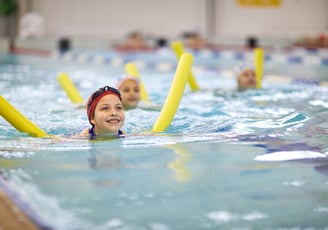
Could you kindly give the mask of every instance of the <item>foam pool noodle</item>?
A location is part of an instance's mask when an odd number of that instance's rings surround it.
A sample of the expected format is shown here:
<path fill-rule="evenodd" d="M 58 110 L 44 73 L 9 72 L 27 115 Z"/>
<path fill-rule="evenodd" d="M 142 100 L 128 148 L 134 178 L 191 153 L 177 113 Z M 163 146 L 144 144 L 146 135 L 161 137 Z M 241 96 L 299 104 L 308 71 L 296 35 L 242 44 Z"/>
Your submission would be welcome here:
<path fill-rule="evenodd" d="M 176 154 L 176 159 L 168 164 L 168 168 L 169 168 L 174 171 L 174 178 L 179 182 L 185 182 L 191 180 L 191 173 L 189 169 L 188 169 L 186 165 L 188 161 L 189 161 L 191 157 L 189 152 L 182 147 L 177 145 L 171 145 L 166 147 L 171 148 L 173 149 L 175 154 Z"/>
<path fill-rule="evenodd" d="M 39 128 L 29 120 L 23 115 L 13 106 L 4 98 L 0 95 L 0 115 L 5 119 L 15 128 L 19 131 L 22 132 L 27 133 L 31 136 L 40 137 L 44 137 L 48 135 L 44 132 L 44 131 Z"/>
<path fill-rule="evenodd" d="M 178 60 L 184 52 L 184 50 L 183 43 L 180 41 L 176 41 L 171 43 L 171 46 L 174 51 L 176 55 Z M 191 70 L 190 71 L 188 79 L 188 82 L 190 87 L 192 91 L 198 91 L 199 89 L 199 87 L 195 78 Z"/>
<path fill-rule="evenodd" d="M 256 88 L 258 88 L 258 89 L 262 87 L 263 68 L 264 64 L 264 50 L 261 48 L 255 48 L 254 51 L 254 61 L 256 77 Z"/>
<path fill-rule="evenodd" d="M 153 126 L 152 131 L 155 132 L 164 132 L 171 123 L 180 103 L 181 98 L 182 98 L 187 81 L 190 74 L 192 64 L 193 60 L 193 56 L 188 53 L 184 53 L 179 60 L 175 75 L 173 80 L 168 94 L 159 116 Z"/>
<path fill-rule="evenodd" d="M 65 91 L 67 95 L 73 103 L 82 103 L 85 101 L 79 93 L 77 89 L 69 77 L 66 73 L 60 73 L 58 77 L 58 80 L 61 86 Z"/>
<path fill-rule="evenodd" d="M 130 62 L 125 65 L 125 70 L 127 74 L 135 77 L 139 79 L 140 91 L 141 100 L 144 101 L 148 102 L 149 100 L 148 94 L 144 85 L 142 81 L 139 73 L 134 63 Z"/>

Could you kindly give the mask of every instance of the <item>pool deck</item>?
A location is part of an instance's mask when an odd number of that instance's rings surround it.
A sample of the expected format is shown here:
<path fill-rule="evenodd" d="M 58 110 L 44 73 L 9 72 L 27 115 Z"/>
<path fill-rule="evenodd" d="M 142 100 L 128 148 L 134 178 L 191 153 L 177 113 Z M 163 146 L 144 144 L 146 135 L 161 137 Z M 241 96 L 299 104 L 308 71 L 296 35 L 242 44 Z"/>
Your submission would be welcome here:
<path fill-rule="evenodd" d="M 15 229 L 20 230 L 20 229 L 29 230 L 34 230 L 39 229 L 15 204 L 4 192 L 0 187 L 0 229 L 3 230 L 11 230 Z"/>

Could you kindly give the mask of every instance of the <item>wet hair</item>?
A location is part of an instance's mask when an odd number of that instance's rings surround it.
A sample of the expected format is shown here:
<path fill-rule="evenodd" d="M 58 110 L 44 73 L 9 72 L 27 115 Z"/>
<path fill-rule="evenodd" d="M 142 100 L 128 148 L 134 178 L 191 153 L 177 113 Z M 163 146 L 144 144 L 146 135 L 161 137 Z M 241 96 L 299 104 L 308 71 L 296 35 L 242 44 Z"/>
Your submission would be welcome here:
<path fill-rule="evenodd" d="M 238 79 L 241 73 L 246 69 L 250 69 L 254 71 L 255 71 L 255 66 L 253 64 L 249 63 L 244 63 L 239 65 L 238 65 L 234 67 L 233 71 L 236 78 L 237 79 Z"/>

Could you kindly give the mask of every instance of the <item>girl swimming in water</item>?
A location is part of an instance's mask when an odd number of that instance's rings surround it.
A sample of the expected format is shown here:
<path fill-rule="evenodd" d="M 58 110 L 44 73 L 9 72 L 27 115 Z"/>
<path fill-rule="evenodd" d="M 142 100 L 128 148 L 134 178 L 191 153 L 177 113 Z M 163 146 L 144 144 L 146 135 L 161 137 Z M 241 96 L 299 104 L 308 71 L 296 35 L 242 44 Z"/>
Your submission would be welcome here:
<path fill-rule="evenodd" d="M 124 137 L 124 133 L 121 129 L 124 124 L 125 116 L 123 108 L 121 95 L 119 91 L 113 87 L 105 86 L 95 91 L 89 98 L 87 104 L 87 114 L 89 122 L 92 127 L 89 129 L 83 131 L 81 135 L 89 135 L 91 140 L 97 137 L 116 138 L 120 137 Z"/>

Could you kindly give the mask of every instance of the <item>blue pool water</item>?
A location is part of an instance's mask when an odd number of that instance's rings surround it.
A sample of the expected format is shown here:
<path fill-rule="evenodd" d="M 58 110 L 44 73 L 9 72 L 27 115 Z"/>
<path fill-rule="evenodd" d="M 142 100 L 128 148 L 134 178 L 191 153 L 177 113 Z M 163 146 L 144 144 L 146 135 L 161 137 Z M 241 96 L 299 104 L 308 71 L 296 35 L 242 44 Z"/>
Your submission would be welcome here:
<path fill-rule="evenodd" d="M 83 64 L 32 57 L 4 56 L 0 58 L 0 94 L 37 125 L 56 138 L 35 138 L 19 132 L 0 117 L 0 151 L 1 185 L 39 226 L 57 229 L 262 229 L 328 229 L 328 120 L 328 88 L 319 85 L 317 80 L 325 80 L 326 67 L 318 66 L 291 65 L 289 70 L 285 65 L 268 65 L 269 70 L 278 72 L 279 68 L 285 73 L 293 69 L 299 70 L 283 78 L 270 76 L 263 80 L 263 89 L 238 93 L 232 90 L 236 85 L 228 70 L 235 63 L 228 63 L 217 69 L 207 66 L 203 60 L 195 58 L 194 73 L 202 91 L 192 93 L 187 86 L 174 120 L 165 133 L 150 133 L 151 128 L 159 115 L 159 110 L 145 110 L 140 108 L 126 112 L 126 123 L 124 127 L 128 134 L 125 139 L 91 141 L 72 137 L 88 126 L 86 111 L 71 103 L 57 81 L 59 72 L 67 72 L 85 99 L 98 87 L 115 84 L 118 76 L 124 73 L 124 66 Z M 140 70 L 142 78 L 152 102 L 158 105 L 163 105 L 174 75 L 174 69 L 164 71 L 148 68 Z M 298 81 L 300 71 L 306 76 L 305 81 Z"/>

